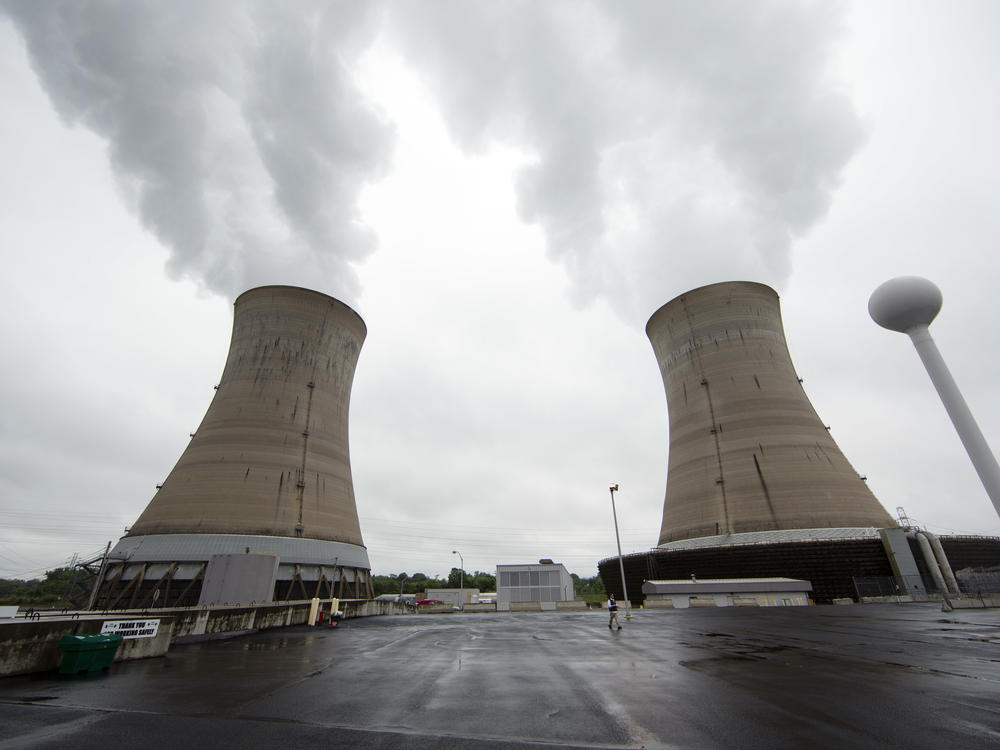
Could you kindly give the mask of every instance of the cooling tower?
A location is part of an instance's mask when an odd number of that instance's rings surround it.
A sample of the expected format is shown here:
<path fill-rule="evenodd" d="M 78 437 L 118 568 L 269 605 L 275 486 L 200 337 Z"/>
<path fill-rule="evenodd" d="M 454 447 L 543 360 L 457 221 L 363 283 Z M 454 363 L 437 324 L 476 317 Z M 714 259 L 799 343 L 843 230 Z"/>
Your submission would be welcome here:
<path fill-rule="evenodd" d="M 354 494 L 348 443 L 348 415 L 353 376 L 367 328 L 358 314 L 338 300 L 310 290 L 283 286 L 267 286 L 249 290 L 236 299 L 231 345 L 225 367 L 209 409 L 183 454 L 142 514 L 112 552 L 96 604 L 104 608 L 195 603 L 213 556 L 251 553 L 275 559 L 277 573 L 268 585 L 274 599 L 300 599 L 315 596 L 371 597 L 370 565 L 361 535 Z"/>
<path fill-rule="evenodd" d="M 669 420 L 668 473 L 659 545 L 689 539 L 781 530 L 882 528 L 896 525 L 843 455 L 806 396 L 792 364 L 783 330 L 777 293 L 766 285 L 748 282 L 728 282 L 701 287 L 675 298 L 654 313 L 645 327 L 660 367 L 667 397 Z"/>

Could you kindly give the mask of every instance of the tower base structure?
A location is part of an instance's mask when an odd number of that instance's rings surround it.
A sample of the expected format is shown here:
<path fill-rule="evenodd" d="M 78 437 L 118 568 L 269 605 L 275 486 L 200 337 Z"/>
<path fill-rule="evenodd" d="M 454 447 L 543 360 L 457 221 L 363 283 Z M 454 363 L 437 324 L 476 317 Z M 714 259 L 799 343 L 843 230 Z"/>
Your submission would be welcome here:
<path fill-rule="evenodd" d="M 270 590 L 273 602 L 329 597 L 365 599 L 374 598 L 374 593 L 367 550 L 363 547 L 346 543 L 272 536 L 225 534 L 164 534 L 122 538 L 110 553 L 92 604 L 93 609 L 120 609 L 198 605 L 203 591 L 213 557 L 221 555 L 273 555 L 277 562 Z"/>
<path fill-rule="evenodd" d="M 693 574 L 698 580 L 782 577 L 811 581 L 813 589 L 813 600 L 817 603 L 882 595 L 912 595 L 913 582 L 900 576 L 882 530 L 873 528 L 810 529 L 712 536 L 661 545 L 646 552 L 623 556 L 627 589 L 633 608 L 643 605 L 642 584 L 654 580 L 689 579 Z M 940 536 L 940 542 L 955 573 L 962 594 L 974 596 L 978 593 L 979 570 L 1000 569 L 1000 538 L 975 536 Z M 949 596 L 939 586 L 916 539 L 910 538 L 907 542 L 919 575 L 919 596 Z M 598 569 L 607 591 L 621 598 L 622 585 L 617 556 L 600 560 Z M 877 582 L 881 584 L 881 591 L 869 588 Z"/>

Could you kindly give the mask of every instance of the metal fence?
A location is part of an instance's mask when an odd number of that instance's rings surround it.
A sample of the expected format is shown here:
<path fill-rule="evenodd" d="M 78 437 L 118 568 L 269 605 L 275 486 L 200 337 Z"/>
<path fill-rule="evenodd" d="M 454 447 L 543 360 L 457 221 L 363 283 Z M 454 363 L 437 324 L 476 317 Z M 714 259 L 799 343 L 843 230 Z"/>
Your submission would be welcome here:
<path fill-rule="evenodd" d="M 955 575 L 963 592 L 970 595 L 976 595 L 980 593 L 1000 593 L 1000 569 L 996 568 L 969 568 L 957 571 Z"/>

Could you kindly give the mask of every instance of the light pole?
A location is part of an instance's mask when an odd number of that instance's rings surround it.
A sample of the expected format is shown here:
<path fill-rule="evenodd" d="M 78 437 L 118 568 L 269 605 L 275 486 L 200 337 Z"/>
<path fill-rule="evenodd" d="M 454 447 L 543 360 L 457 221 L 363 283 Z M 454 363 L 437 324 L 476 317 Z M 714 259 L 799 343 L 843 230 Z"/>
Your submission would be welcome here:
<path fill-rule="evenodd" d="M 615 506 L 614 493 L 619 490 L 619 485 L 615 483 L 609 485 L 615 529 L 621 577 L 623 589 L 623 597 L 625 601 L 626 611 L 626 619 L 631 619 L 630 602 L 628 597 L 621 549 L 619 531 Z"/>
<path fill-rule="evenodd" d="M 464 611 L 464 560 L 460 552 L 453 550 L 451 554 L 457 554 L 460 559 L 460 606 Z"/>

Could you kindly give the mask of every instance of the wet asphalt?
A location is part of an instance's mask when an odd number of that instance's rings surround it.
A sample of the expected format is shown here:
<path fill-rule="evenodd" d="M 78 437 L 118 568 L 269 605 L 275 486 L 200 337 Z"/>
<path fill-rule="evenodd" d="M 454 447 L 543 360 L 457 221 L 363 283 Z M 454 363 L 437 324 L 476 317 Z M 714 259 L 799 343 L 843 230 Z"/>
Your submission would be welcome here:
<path fill-rule="evenodd" d="M 228 640 L 173 647 L 167 657 L 115 664 L 106 676 L 62 679 L 53 673 L 0 679 L 0 750 L 19 748 L 306 748 L 576 748 L 977 748 L 1000 747 L 1000 610 L 942 612 L 933 604 L 881 605 L 637 612 L 621 631 L 610 631 L 603 612 L 397 616 L 348 620 L 337 629 L 296 627 Z"/>

